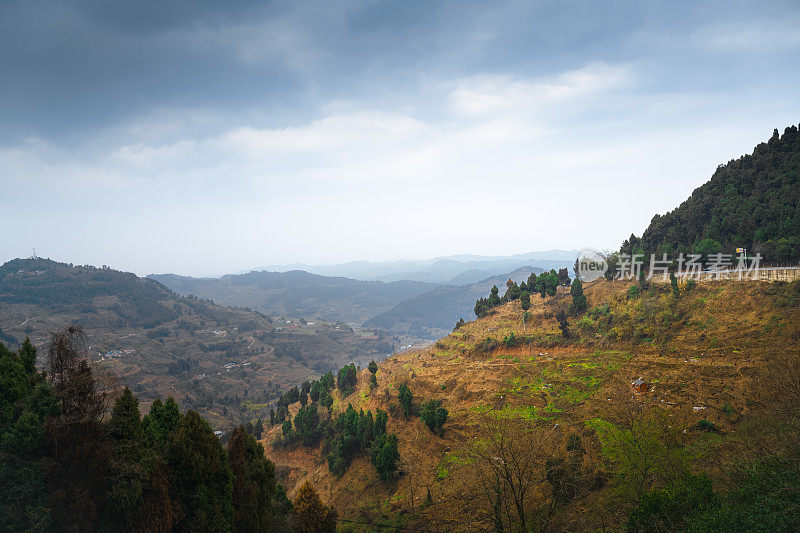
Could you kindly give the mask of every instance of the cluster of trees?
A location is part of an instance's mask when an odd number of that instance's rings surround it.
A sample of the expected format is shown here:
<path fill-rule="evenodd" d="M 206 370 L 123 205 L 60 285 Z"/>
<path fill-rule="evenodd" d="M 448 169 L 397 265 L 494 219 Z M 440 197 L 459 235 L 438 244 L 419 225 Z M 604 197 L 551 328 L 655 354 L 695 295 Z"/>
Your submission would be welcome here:
<path fill-rule="evenodd" d="M 745 247 L 749 254 L 761 253 L 767 262 L 794 262 L 800 260 L 800 150 L 800 135 L 796 126 L 790 126 L 780 135 L 777 128 L 767 143 L 762 143 L 755 147 L 753 153 L 719 166 L 710 181 L 694 190 L 691 196 L 672 212 L 655 216 L 640 238 L 633 235 L 622 244 L 621 253 L 643 253 L 648 258 L 654 252 L 659 258 L 663 252 L 669 255 L 696 253 L 705 255 L 718 252 L 731 253 L 738 247 Z"/>
<path fill-rule="evenodd" d="M 346 365 L 339 370 L 337 377 L 337 385 L 341 392 L 343 398 L 353 393 L 357 384 L 357 370 L 355 364 L 351 363 L 352 364 Z"/>
<path fill-rule="evenodd" d="M 224 448 L 206 421 L 194 410 L 182 414 L 173 398 L 154 401 L 148 414 L 141 418 L 137 398 L 126 387 L 120 394 L 105 380 L 95 376 L 83 353 L 84 339 L 80 328 L 70 327 L 53 334 L 48 352 L 46 373 L 36 371 L 36 350 L 27 339 L 15 354 L 0 344 L 0 471 L 4 486 L 0 494 L 0 513 L 4 518 L 4 527 L 13 530 L 44 530 L 49 528 L 69 530 L 118 529 L 158 531 L 265 531 L 276 518 L 272 499 L 276 492 L 274 465 L 265 458 L 262 446 L 242 427 L 236 428 Z"/>
<path fill-rule="evenodd" d="M 440 436 L 443 436 L 443 426 L 447 420 L 449 413 L 447 409 L 443 407 L 441 400 L 431 400 L 422 404 L 419 409 L 414 403 L 414 395 L 407 383 L 402 383 L 398 390 L 398 398 L 402 412 L 404 417 L 408 418 L 410 416 L 418 414 L 422 420 L 430 430 Z"/>
<path fill-rule="evenodd" d="M 530 295 L 537 293 L 543 298 L 556 295 L 558 285 L 570 285 L 569 273 L 565 267 L 556 272 L 553 268 L 548 272 L 544 272 L 538 275 L 532 272 L 527 281 L 518 284 L 510 278 L 506 284 L 507 290 L 503 297 L 499 297 L 499 290 L 496 285 L 491 288 L 489 297 L 477 299 L 474 309 L 476 316 L 480 318 L 490 313 L 493 308 L 510 301 L 521 299 L 529 307 Z"/>
<path fill-rule="evenodd" d="M 299 401 L 302 407 L 306 407 L 310 400 L 316 404 L 318 403 L 329 409 L 333 403 L 333 399 L 331 393 L 336 387 L 335 380 L 333 373 L 329 371 L 321 377 L 319 381 L 315 380 L 302 382 L 300 389 L 296 386 L 291 388 L 280 396 L 276 403 L 276 408 L 270 410 L 270 425 L 273 426 L 279 424 L 285 423 L 288 413 L 288 406 Z"/>
<path fill-rule="evenodd" d="M 397 445 L 397 436 L 393 434 L 387 434 L 386 427 L 388 419 L 388 414 L 378 408 L 374 417 L 371 411 L 364 412 L 363 410 L 356 412 L 352 405 L 348 405 L 348 409 L 339 415 L 334 426 L 334 433 L 328 442 L 329 451 L 327 458 L 330 471 L 339 477 L 344 474 L 355 456 L 359 453 L 367 453 L 376 469 L 381 479 L 390 483 L 396 475 L 399 456 Z"/>
<path fill-rule="evenodd" d="M 389 482 L 396 476 L 398 458 L 397 435 L 385 433 L 389 414 L 379 409 L 373 417 L 372 411 L 356 411 L 351 405 L 333 421 L 330 417 L 330 409 L 333 401 L 330 394 L 336 383 L 344 396 L 352 393 L 357 385 L 357 370 L 354 364 L 348 364 L 338 371 L 338 378 L 335 382 L 332 372 L 325 373 L 319 381 L 305 382 L 299 387 L 293 387 L 278 399 L 278 413 L 271 412 L 272 424 L 282 423 L 282 445 L 316 446 L 323 438 L 330 471 L 338 476 L 343 475 L 356 455 L 362 452 L 368 454 L 382 480 Z M 286 418 L 289 404 L 301 402 L 301 408 L 292 420 Z M 378 369 L 377 363 L 371 360 L 369 367 L 371 385 L 376 386 L 377 382 L 375 375 Z M 318 402 L 328 409 L 328 418 L 322 419 L 318 413 Z"/>
<path fill-rule="evenodd" d="M 270 410 L 270 425 L 284 424 L 287 420 L 289 405 L 300 401 L 302 408 L 308 406 L 309 400 L 315 404 L 320 404 L 329 410 L 334 401 L 330 393 L 338 387 L 343 398 L 353 393 L 358 382 L 357 369 L 354 363 L 346 365 L 339 370 L 335 379 L 332 371 L 328 371 L 318 380 L 304 381 L 300 388 L 296 386 L 289 389 L 278 398 L 275 408 Z M 369 365 L 371 388 L 377 386 L 377 379 L 375 375 L 378 369 L 377 365 L 373 359 Z"/>

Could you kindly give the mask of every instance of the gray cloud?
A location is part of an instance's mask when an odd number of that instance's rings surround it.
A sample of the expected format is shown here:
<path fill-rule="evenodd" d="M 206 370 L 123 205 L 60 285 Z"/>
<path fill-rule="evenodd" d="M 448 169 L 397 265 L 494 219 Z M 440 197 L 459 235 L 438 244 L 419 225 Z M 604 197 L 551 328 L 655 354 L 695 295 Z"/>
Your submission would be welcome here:
<path fill-rule="evenodd" d="M 798 122 L 800 10 L 793 2 L 756 3 L 568 2 L 127 2 L 49 2 L 30 0 L 0 4 L 0 169 L 0 182 L 8 203 L 36 198 L 38 218 L 0 235 L 1 260 L 28 253 L 31 246 L 72 262 L 108 263 L 142 272 L 173 270 L 194 273 L 233 271 L 259 264 L 409 257 L 463 252 L 508 253 L 555 247 L 614 246 L 630 231 L 640 231 L 655 211 L 670 209 L 707 178 L 718 163 L 742 154 L 776 128 Z M 567 213 L 609 209 L 617 205 L 621 214 L 588 224 Z M 513 205 L 493 217 L 494 205 Z"/>

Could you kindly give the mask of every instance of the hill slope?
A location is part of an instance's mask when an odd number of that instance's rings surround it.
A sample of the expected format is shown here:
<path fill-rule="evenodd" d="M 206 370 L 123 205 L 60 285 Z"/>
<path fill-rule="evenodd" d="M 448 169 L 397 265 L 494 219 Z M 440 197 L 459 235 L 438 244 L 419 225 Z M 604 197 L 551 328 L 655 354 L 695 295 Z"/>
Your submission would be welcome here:
<path fill-rule="evenodd" d="M 180 294 L 186 295 L 190 294 L 212 300 L 222 305 L 245 306 L 270 314 L 294 317 L 321 317 L 326 319 L 359 324 L 400 302 L 433 289 L 437 285 L 415 281 L 398 281 L 387 283 L 375 281 L 361 281 L 340 277 L 321 276 L 298 270 L 286 272 L 274 272 L 264 271 L 235 275 L 227 275 L 220 278 L 193 278 L 169 274 L 148 276 Z"/>
<path fill-rule="evenodd" d="M 367 371 L 360 373 L 357 391 L 345 399 L 337 396 L 333 408 L 340 412 L 349 402 L 357 409 L 383 409 L 389 412 L 389 431 L 398 433 L 402 472 L 394 484 L 381 483 L 367 457 L 357 459 L 340 479 L 330 474 L 323 450 L 272 448 L 267 454 L 277 463 L 291 494 L 303 480 L 310 480 L 339 511 L 341 516 L 358 520 L 400 523 L 413 529 L 464 531 L 493 531 L 492 499 L 482 488 L 481 477 L 487 471 L 476 452 L 499 431 L 532 436 L 542 455 L 529 472 L 532 512 L 554 530 L 593 531 L 624 522 L 632 501 L 618 498 L 626 476 L 616 477 L 621 457 L 611 462 L 603 453 L 600 430 L 607 423 L 646 429 L 655 420 L 668 420 L 663 433 L 689 452 L 691 466 L 724 478 L 732 457 L 757 459 L 768 448 L 739 449 L 738 431 L 756 439 L 751 420 L 762 422 L 765 413 L 775 417 L 775 390 L 789 391 L 769 370 L 788 360 L 797 367 L 800 332 L 800 283 L 716 282 L 699 285 L 675 298 L 667 284 L 651 284 L 643 294 L 633 294 L 630 283 L 599 281 L 585 287 L 591 312 L 570 320 L 571 338 L 564 338 L 555 317 L 556 310 L 566 308 L 572 299 L 563 287 L 553 299 L 533 298 L 529 321 L 524 326 L 519 302 L 504 303 L 491 315 L 468 324 L 426 349 L 400 353 L 378 365 L 377 388 L 369 388 Z M 577 437 L 583 484 L 566 500 L 554 500 L 552 480 L 544 460 L 573 457 L 565 446 Z M 403 418 L 398 406 L 398 388 L 408 383 L 418 406 L 430 399 L 440 400 L 450 413 L 443 436 L 432 434 L 418 417 Z M 646 461 L 655 461 L 652 449 L 635 447 Z M 660 486 L 657 475 L 644 477 L 645 487 Z M 643 394 L 631 386 L 638 377 L 644 382 Z M 270 443 L 281 430 L 275 428 L 265 441 Z M 421 506 L 428 490 L 432 500 Z M 674 446 L 667 439 L 656 446 Z"/>
<path fill-rule="evenodd" d="M 674 210 L 663 215 L 656 215 L 639 240 L 634 235 L 623 244 L 622 252 L 627 254 L 640 245 L 646 254 L 666 252 L 731 253 L 737 247 L 744 247 L 751 253 L 760 252 L 769 262 L 795 262 L 800 260 L 800 135 L 796 126 L 790 126 L 781 137 L 776 129 L 770 140 L 755 147 L 753 153 L 719 166 L 710 181 L 695 190 L 690 197 Z"/>
<path fill-rule="evenodd" d="M 365 327 L 385 329 L 394 335 L 423 340 L 434 340 L 448 334 L 460 318 L 468 319 L 474 316 L 475 300 L 486 296 L 493 285 L 503 289 L 509 278 L 519 282 L 526 280 L 532 272 L 540 273 L 543 269 L 532 267 L 523 267 L 510 273 L 488 278 L 478 282 L 464 285 L 440 287 L 400 303 L 390 310 L 376 316 L 365 323 Z"/>
<path fill-rule="evenodd" d="M 41 349 L 47 343 L 48 333 L 69 324 L 81 325 L 86 332 L 93 361 L 118 376 L 146 402 L 172 395 L 186 408 L 196 409 L 218 427 L 269 414 L 266 403 L 279 391 L 353 360 L 363 365 L 373 358 L 380 359 L 393 352 L 398 343 L 387 335 L 355 331 L 347 325 L 324 322 L 305 323 L 267 316 L 250 310 L 225 308 L 204 300 L 180 297 L 156 281 L 113 270 L 69 265 L 43 259 L 17 259 L 0 266 L 0 340 L 14 347 L 28 336 Z"/>

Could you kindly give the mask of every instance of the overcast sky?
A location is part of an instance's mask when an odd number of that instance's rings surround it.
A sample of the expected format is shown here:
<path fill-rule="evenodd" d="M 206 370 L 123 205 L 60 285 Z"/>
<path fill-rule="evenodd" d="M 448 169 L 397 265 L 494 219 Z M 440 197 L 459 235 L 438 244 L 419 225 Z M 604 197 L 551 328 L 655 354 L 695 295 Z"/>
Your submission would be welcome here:
<path fill-rule="evenodd" d="M 330 2 L 6 0 L 0 3 L 0 198 L 4 221 L 0 233 L 0 261 L 32 254 L 80 264 L 106 265 L 139 273 L 221 274 L 274 263 L 409 259 L 461 253 L 509 254 L 554 248 L 615 248 L 631 231 L 640 234 L 654 214 L 672 209 L 709 178 L 718 164 L 747 153 L 776 129 L 800 122 L 800 3 L 786 2 L 596 2 L 342 1 Z"/>

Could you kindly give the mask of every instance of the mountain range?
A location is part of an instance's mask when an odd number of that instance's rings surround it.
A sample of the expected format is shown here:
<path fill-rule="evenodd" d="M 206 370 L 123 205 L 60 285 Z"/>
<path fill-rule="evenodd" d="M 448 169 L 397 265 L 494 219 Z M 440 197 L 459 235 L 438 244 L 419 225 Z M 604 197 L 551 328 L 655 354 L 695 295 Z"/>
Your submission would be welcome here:
<path fill-rule="evenodd" d="M 332 265 L 312 265 L 300 263 L 264 266 L 260 270 L 279 272 L 299 270 L 326 276 L 341 276 L 358 280 L 375 281 L 386 281 L 410 280 L 447 285 L 459 285 L 477 282 L 493 276 L 504 274 L 522 267 L 531 266 L 547 270 L 571 267 L 580 251 L 552 249 L 554 250 L 538 251 L 507 256 L 486 256 L 467 254 L 448 256 L 422 260 L 404 260 L 385 262 L 356 261 Z"/>

